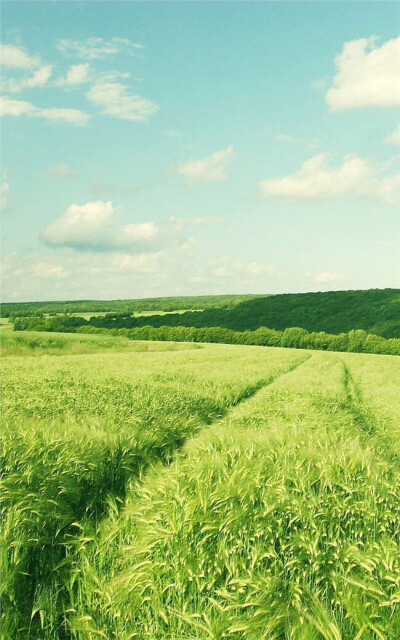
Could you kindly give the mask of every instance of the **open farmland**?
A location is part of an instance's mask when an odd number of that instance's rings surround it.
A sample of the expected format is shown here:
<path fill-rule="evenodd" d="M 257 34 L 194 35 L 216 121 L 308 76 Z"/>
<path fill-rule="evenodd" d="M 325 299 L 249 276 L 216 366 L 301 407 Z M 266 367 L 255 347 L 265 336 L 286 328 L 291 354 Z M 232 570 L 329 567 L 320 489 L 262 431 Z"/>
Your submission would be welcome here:
<path fill-rule="evenodd" d="M 3 507 L 2 632 L 5 640 L 93 640 L 97 639 L 196 640 L 397 640 L 400 636 L 400 500 L 399 361 L 397 357 L 242 346 L 140 343 L 107 336 L 40 334 L 14 334 L 3 359 Z"/>

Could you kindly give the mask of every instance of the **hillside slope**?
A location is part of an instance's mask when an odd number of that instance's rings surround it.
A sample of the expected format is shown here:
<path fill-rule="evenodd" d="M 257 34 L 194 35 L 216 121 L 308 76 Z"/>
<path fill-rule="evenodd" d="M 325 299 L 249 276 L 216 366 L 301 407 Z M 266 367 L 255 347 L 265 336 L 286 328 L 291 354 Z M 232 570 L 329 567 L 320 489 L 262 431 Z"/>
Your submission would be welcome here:
<path fill-rule="evenodd" d="M 125 327 L 130 328 L 148 325 L 156 327 L 162 326 L 221 327 L 239 331 L 256 329 L 262 327 L 280 330 L 290 327 L 301 327 L 309 331 L 323 331 L 334 334 L 359 329 L 387 338 L 400 337 L 400 289 L 372 289 L 368 290 L 326 292 L 295 294 L 283 294 L 259 297 L 241 302 L 230 309 L 214 308 L 164 316 L 153 316 L 130 318 L 91 318 L 90 325 L 101 327 Z"/>

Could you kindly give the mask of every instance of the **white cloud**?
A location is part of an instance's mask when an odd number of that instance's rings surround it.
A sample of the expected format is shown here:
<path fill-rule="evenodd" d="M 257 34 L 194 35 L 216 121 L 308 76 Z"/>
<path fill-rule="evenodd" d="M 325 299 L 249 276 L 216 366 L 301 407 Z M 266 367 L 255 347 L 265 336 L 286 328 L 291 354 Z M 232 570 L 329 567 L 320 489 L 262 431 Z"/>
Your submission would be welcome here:
<path fill-rule="evenodd" d="M 111 55 L 115 55 L 123 51 L 133 53 L 143 48 L 143 44 L 135 43 L 126 38 L 114 37 L 107 41 L 99 37 L 94 37 L 81 41 L 76 41 L 68 39 L 63 39 L 58 41 L 57 46 L 58 50 L 67 55 L 74 55 L 82 58 L 91 60 L 96 59 L 101 59 Z"/>
<path fill-rule="evenodd" d="M 35 276 L 41 278 L 62 279 L 67 278 L 69 274 L 68 270 L 61 265 L 51 263 L 44 261 L 42 261 L 37 263 L 32 266 L 31 273 Z"/>
<path fill-rule="evenodd" d="M 31 88 L 44 86 L 48 81 L 51 75 L 52 71 L 52 65 L 46 65 L 35 71 L 32 77 L 27 79 L 24 83 L 24 87 Z"/>
<path fill-rule="evenodd" d="M 52 71 L 52 65 L 45 65 L 34 72 L 32 76 L 23 79 L 5 78 L 1 78 L 1 90 L 14 93 L 19 92 L 27 88 L 36 88 L 45 86 L 50 78 Z"/>
<path fill-rule="evenodd" d="M 313 200 L 333 198 L 349 194 L 358 195 L 392 204 L 397 201 L 400 184 L 400 175 L 381 177 L 382 169 L 357 156 L 345 156 L 342 165 L 337 168 L 328 168 L 327 163 L 327 154 L 321 153 L 305 162 L 299 170 L 290 176 L 265 180 L 260 183 L 260 194 L 266 197 L 284 198 L 291 200 Z"/>
<path fill-rule="evenodd" d="M 386 144 L 393 145 L 400 145 L 400 123 L 398 123 L 394 131 L 384 139 L 384 143 Z"/>
<path fill-rule="evenodd" d="M 38 113 L 35 113 L 36 117 L 44 118 L 53 121 L 62 121 L 68 123 L 77 125 L 82 126 L 86 125 L 90 118 L 88 114 L 76 109 L 62 108 L 41 108 Z"/>
<path fill-rule="evenodd" d="M 227 169 L 234 155 L 234 151 L 232 146 L 228 146 L 226 149 L 214 152 L 212 155 L 202 159 L 191 159 L 185 163 L 180 165 L 176 169 L 176 173 L 186 181 L 189 185 L 194 186 L 205 182 L 226 180 L 227 176 Z"/>
<path fill-rule="evenodd" d="M 75 64 L 70 67 L 67 72 L 65 78 L 60 78 L 57 82 L 58 85 L 63 86 L 74 86 L 82 84 L 87 82 L 90 66 L 88 63 L 84 63 L 80 64 Z"/>
<path fill-rule="evenodd" d="M 224 280 L 233 279 L 235 282 L 240 281 L 246 284 L 250 282 L 265 278 L 271 275 L 279 275 L 279 271 L 276 266 L 263 262 L 246 262 L 234 260 L 224 257 L 211 262 L 197 274 L 196 278 L 204 278 L 204 280 L 214 280 L 212 279 Z"/>
<path fill-rule="evenodd" d="M 327 87 L 329 83 L 329 79 L 326 77 L 324 77 L 311 83 L 311 86 L 316 89 L 323 89 Z"/>
<path fill-rule="evenodd" d="M 117 212 L 111 201 L 108 202 L 96 201 L 94 202 L 89 202 L 84 205 L 73 204 L 68 207 L 65 213 L 52 224 L 47 226 L 43 234 L 43 238 L 47 244 L 54 246 L 69 246 L 81 250 L 103 250 L 109 242 L 110 233 L 116 217 Z"/>
<path fill-rule="evenodd" d="M 124 252 L 128 254 L 151 253 L 157 252 L 171 246 L 175 246 L 181 244 L 183 240 L 181 234 L 185 227 L 199 222 L 189 219 L 184 221 L 172 218 L 168 221 L 163 223 L 145 222 L 122 225 L 118 224 L 119 209 L 115 207 L 111 201 L 105 202 L 99 200 L 82 205 L 74 204 L 69 206 L 64 214 L 44 230 L 42 238 L 47 245 L 55 247 L 69 247 L 77 251 L 108 252 Z"/>
<path fill-rule="evenodd" d="M 25 51 L 22 47 L 15 45 L 0 44 L 0 54 L 1 66 L 16 69 L 29 69 L 37 67 L 40 63 L 40 58 L 36 56 L 32 56 Z"/>
<path fill-rule="evenodd" d="M 187 226 L 204 226 L 202 225 L 213 226 L 222 223 L 222 218 L 211 216 L 200 216 L 188 218 L 176 218 L 172 216 L 170 218 L 171 221 L 181 225 L 182 227 Z"/>
<path fill-rule="evenodd" d="M 150 116 L 158 110 L 158 106 L 154 103 L 147 99 L 137 95 L 130 94 L 129 89 L 125 84 L 118 82 L 116 74 L 107 74 L 95 82 L 86 94 L 88 100 L 102 107 L 102 114 L 109 115 L 122 119 L 133 121 L 147 121 Z"/>
<path fill-rule="evenodd" d="M 19 100 L 5 96 L 0 96 L 0 116 L 9 115 L 15 116 L 26 115 L 33 115 L 36 109 L 30 102 L 26 101 Z"/>
<path fill-rule="evenodd" d="M 282 142 L 291 143 L 300 142 L 300 140 L 291 135 L 287 134 L 277 134 L 275 137 L 275 139 Z"/>
<path fill-rule="evenodd" d="M 68 179 L 74 178 L 78 176 L 78 172 L 72 169 L 65 163 L 62 162 L 46 171 L 45 176 L 48 177 L 59 180 Z"/>
<path fill-rule="evenodd" d="M 34 117 L 43 118 L 52 121 L 60 121 L 81 126 L 86 125 L 90 117 L 89 115 L 77 109 L 61 108 L 40 108 L 27 101 L 19 100 L 6 96 L 0 96 L 0 116 L 10 115 L 17 117 L 23 115 Z"/>
<path fill-rule="evenodd" d="M 3 176 L 3 178 L 2 182 L 0 186 L 0 210 L 1 212 L 5 212 L 7 210 L 9 201 L 9 194 L 10 186 L 6 176 Z"/>
<path fill-rule="evenodd" d="M 85 299 L 99 297 L 103 299 L 112 299 L 116 294 L 122 298 L 129 298 L 133 289 L 138 297 L 152 294 L 159 295 L 162 291 L 158 286 L 174 286 L 176 280 L 174 259 L 178 260 L 182 272 L 181 260 L 184 255 L 174 248 L 171 255 L 161 252 L 150 254 L 130 255 L 122 253 L 99 254 L 93 253 L 72 254 L 68 252 L 58 253 L 51 252 L 44 255 L 32 255 L 13 253 L 3 258 L 0 264 L 0 271 L 2 275 L 2 295 L 4 300 Z"/>
<path fill-rule="evenodd" d="M 341 53 L 334 59 L 337 72 L 326 94 L 326 100 L 332 111 L 338 111 L 370 106 L 392 107 L 400 105 L 400 37 L 384 42 L 380 47 L 376 46 L 376 37 L 371 37 L 346 42 Z"/>
<path fill-rule="evenodd" d="M 320 140 L 317 138 L 313 138 L 315 139 L 310 140 L 308 144 L 307 143 L 308 148 L 313 149 L 315 149 L 319 147 L 320 145 Z"/>
<path fill-rule="evenodd" d="M 346 280 L 346 275 L 342 273 L 335 272 L 331 272 L 323 271 L 313 278 L 313 281 L 317 283 L 324 284 L 339 282 Z"/>

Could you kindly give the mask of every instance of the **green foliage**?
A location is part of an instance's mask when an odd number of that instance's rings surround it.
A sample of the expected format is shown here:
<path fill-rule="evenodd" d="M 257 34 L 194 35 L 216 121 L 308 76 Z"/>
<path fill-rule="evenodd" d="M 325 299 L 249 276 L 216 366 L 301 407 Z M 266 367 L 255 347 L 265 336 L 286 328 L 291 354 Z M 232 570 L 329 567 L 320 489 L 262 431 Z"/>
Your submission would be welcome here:
<path fill-rule="evenodd" d="M 346 334 L 333 335 L 322 332 L 308 332 L 304 329 L 296 327 L 289 328 L 282 331 L 273 330 L 262 327 L 254 331 L 235 331 L 219 327 L 208 327 L 200 328 L 159 326 L 161 327 L 144 326 L 136 329 L 95 327 L 82 318 L 73 318 L 73 323 L 67 318 L 54 320 L 49 318 L 44 321 L 31 318 L 17 320 L 14 327 L 15 332 L 28 330 L 30 333 L 40 331 L 58 331 L 83 333 L 89 335 L 109 335 L 137 340 L 166 341 L 237 344 L 251 345 L 278 346 L 293 348 L 316 349 L 320 350 L 360 352 L 393 355 L 400 355 L 400 339 L 386 339 L 379 336 L 371 335 L 362 330 L 353 330 Z"/>
<path fill-rule="evenodd" d="M 287 328 L 300 327 L 310 332 L 324 332 L 332 334 L 347 333 L 352 330 L 361 330 L 387 338 L 400 338 L 400 291 L 395 289 L 374 289 L 358 291 L 342 291 L 321 293 L 287 294 L 255 297 L 238 303 L 230 309 L 214 307 L 199 311 L 191 311 L 163 316 L 158 315 L 142 317 L 94 317 L 89 321 L 92 326 L 111 328 L 132 328 L 148 325 L 156 327 L 165 326 L 183 326 L 199 328 L 218 327 L 238 331 L 255 330 L 261 326 L 281 331 Z"/>
<path fill-rule="evenodd" d="M 161 311 L 168 312 L 192 309 L 202 309 L 218 307 L 229 308 L 243 301 L 255 298 L 255 295 L 218 295 L 214 296 L 197 296 L 146 298 L 133 300 L 120 300 L 106 301 L 92 300 L 35 302 L 17 303 L 2 303 L 1 308 L 1 317 L 20 317 L 62 314 L 84 313 L 88 312 L 97 313 L 111 312 L 113 316 L 117 314 L 123 317 L 134 313 L 146 311 Z"/>
<path fill-rule="evenodd" d="M 199 328 L 208 327 L 218 327 L 238 331 L 255 331 L 262 326 L 281 331 L 293 327 L 300 327 L 310 332 L 324 332 L 332 334 L 347 333 L 352 330 L 360 330 L 386 338 L 400 338 L 400 293 L 398 289 L 373 289 L 369 290 L 325 292 L 297 294 L 230 296 L 210 296 L 114 301 L 90 301 L 31 303 L 8 303 L 2 305 L 2 315 L 20 318 L 32 316 L 41 317 L 42 330 L 61 330 L 66 318 L 61 319 L 60 329 L 57 329 L 57 314 L 94 313 L 90 320 L 90 325 L 105 328 L 134 328 L 148 325 L 156 327 L 165 326 L 173 327 L 182 326 Z M 133 314 L 152 310 L 156 315 L 133 316 Z M 70 327 L 78 325 L 73 316 L 70 320 Z M 45 316 L 49 314 L 53 316 L 48 326 Z M 169 315 L 160 315 L 160 311 Z"/>

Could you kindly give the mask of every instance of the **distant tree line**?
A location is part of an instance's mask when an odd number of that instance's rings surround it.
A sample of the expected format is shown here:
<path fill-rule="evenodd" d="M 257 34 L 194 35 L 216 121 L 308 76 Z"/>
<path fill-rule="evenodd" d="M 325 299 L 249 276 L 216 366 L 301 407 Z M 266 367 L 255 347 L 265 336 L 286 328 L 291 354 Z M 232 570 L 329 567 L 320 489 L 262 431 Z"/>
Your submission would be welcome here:
<path fill-rule="evenodd" d="M 331 334 L 347 333 L 354 329 L 362 329 L 368 333 L 387 338 L 400 338 L 400 289 L 374 289 L 370 290 L 325 292 L 298 294 L 285 294 L 266 296 L 207 296 L 116 301 L 80 301 L 68 303 L 11 303 L 3 306 L 3 315 L 8 314 L 14 317 L 66 314 L 89 312 L 103 312 L 107 315 L 91 317 L 89 325 L 99 328 L 116 329 L 123 328 L 132 329 L 145 326 L 162 327 L 219 327 L 241 332 L 266 327 L 281 331 L 291 327 L 301 327 L 311 333 L 324 332 Z M 165 315 L 134 316 L 135 312 L 152 311 L 182 311 Z M 70 326 L 76 326 L 72 320 Z"/>
<path fill-rule="evenodd" d="M 123 336 L 133 340 L 152 340 L 236 344 L 312 349 L 331 351 L 356 352 L 395 355 L 400 355 L 400 339 L 393 338 L 387 339 L 358 329 L 336 334 L 330 334 L 323 331 L 311 332 L 299 327 L 292 327 L 279 330 L 262 327 L 255 330 L 238 331 L 222 327 L 215 326 L 208 327 L 162 326 L 156 327 L 148 325 L 134 328 L 113 328 L 93 326 L 90 321 L 77 317 L 65 317 L 59 316 L 46 318 L 20 318 L 15 321 L 14 330 L 19 331 L 27 330 L 65 332 L 92 333 L 102 333 L 117 336 Z"/>
<path fill-rule="evenodd" d="M 163 311 L 168 312 L 195 309 L 205 309 L 213 307 L 231 308 L 241 302 L 258 297 L 252 294 L 235 295 L 225 294 L 227 295 L 197 296 L 165 297 L 107 301 L 95 300 L 59 301 L 12 303 L 2 303 L 0 311 L 0 316 L 5 317 L 22 317 L 51 315 L 95 312 L 100 313 L 110 313 L 124 316 L 145 311 Z"/>

